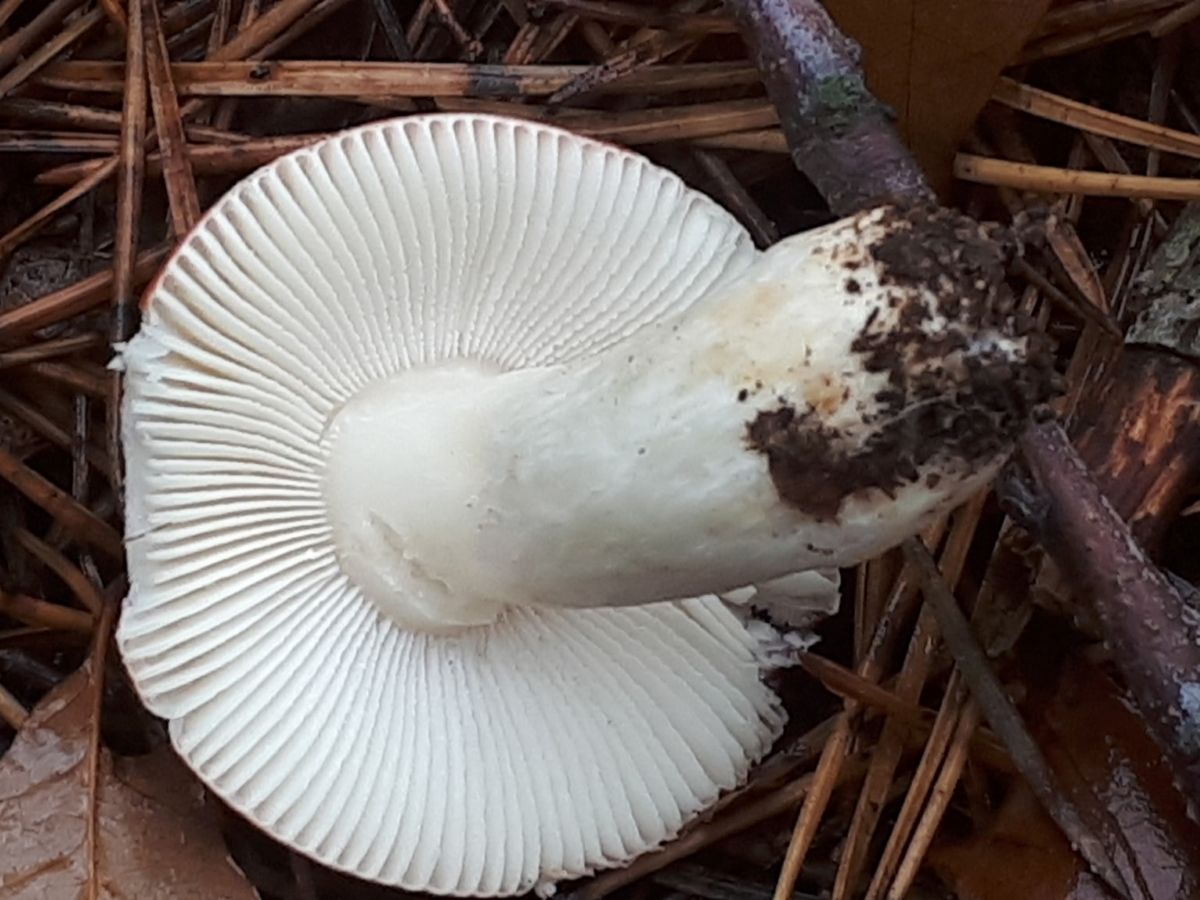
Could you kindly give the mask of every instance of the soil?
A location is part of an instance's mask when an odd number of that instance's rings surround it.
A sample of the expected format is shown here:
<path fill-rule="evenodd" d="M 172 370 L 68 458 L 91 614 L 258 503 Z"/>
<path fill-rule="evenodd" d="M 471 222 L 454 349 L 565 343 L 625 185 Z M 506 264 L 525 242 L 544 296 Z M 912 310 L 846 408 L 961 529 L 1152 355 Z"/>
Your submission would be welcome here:
<path fill-rule="evenodd" d="M 891 209 L 885 218 L 886 236 L 868 247 L 896 316 L 871 316 L 851 346 L 866 371 L 887 374 L 887 386 L 875 396 L 874 409 L 851 434 L 827 425 L 817 409 L 799 409 L 787 404 L 762 412 L 746 426 L 749 446 L 768 457 L 770 472 L 780 497 L 808 515 L 835 520 L 847 498 L 875 490 L 891 496 L 899 488 L 924 478 L 932 489 L 944 470 L 972 470 L 1007 454 L 1024 425 L 1055 395 L 1051 347 L 1019 312 L 1005 277 L 1008 265 L 1027 237 L 1012 229 L 980 224 L 965 216 L 936 206 L 905 210 Z M 1023 341 L 1023 363 L 998 346 L 971 347 L 983 334 Z M 936 313 L 947 325 L 931 332 L 928 325 Z M 846 290 L 853 293 L 859 282 L 848 278 Z"/>

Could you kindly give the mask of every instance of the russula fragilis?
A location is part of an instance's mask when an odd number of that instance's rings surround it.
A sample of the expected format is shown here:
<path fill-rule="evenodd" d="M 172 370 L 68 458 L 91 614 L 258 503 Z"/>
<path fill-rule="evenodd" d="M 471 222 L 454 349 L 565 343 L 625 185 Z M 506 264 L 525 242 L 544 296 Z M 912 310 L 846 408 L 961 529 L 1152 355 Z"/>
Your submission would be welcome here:
<path fill-rule="evenodd" d="M 995 289 L 1002 255 L 977 227 L 949 214 L 878 209 L 757 251 L 734 218 L 641 157 L 540 124 L 476 115 L 431 115 L 365 126 L 279 160 L 236 186 L 189 235 L 148 293 L 142 329 L 124 351 L 130 590 L 118 633 L 123 656 L 147 707 L 168 719 L 175 748 L 217 794 L 277 838 L 320 862 L 374 881 L 447 895 L 510 895 L 626 862 L 663 842 L 744 776 L 780 732 L 785 714 L 761 677 L 761 649 L 727 599 L 761 584 L 765 596 L 806 596 L 814 583 L 793 573 L 850 564 L 894 544 L 989 480 L 1042 390 Z"/>

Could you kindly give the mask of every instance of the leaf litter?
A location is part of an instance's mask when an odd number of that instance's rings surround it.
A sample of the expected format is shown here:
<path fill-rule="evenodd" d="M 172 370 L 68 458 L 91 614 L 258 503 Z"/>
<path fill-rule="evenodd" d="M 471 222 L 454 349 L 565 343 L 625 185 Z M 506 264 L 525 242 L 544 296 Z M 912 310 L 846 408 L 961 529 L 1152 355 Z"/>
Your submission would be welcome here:
<path fill-rule="evenodd" d="M 0 763 L 0 898 L 119 900 L 156 897 L 246 900 L 259 896 L 232 864 L 201 787 L 166 745 L 142 756 L 116 757 L 99 742 L 99 708 L 112 612 L 107 610 L 88 659 L 37 704 Z"/>

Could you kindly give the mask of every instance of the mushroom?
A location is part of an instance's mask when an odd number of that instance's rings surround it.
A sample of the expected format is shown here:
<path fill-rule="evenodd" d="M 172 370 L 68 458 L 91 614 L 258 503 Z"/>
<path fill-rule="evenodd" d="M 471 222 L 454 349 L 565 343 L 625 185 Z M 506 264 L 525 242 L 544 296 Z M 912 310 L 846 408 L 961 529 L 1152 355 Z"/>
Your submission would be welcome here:
<path fill-rule="evenodd" d="M 1041 391 L 1029 344 L 996 293 L 1004 255 L 979 227 L 947 212 L 877 209 L 757 250 L 733 217 L 670 173 L 629 152 L 530 121 L 462 114 L 417 116 L 360 127 L 283 158 L 242 181 L 201 220 L 147 292 L 141 330 L 123 351 L 129 589 L 117 638 L 147 708 L 169 720 L 173 745 L 206 784 L 236 810 L 303 855 L 369 880 L 444 895 L 507 896 L 618 865 L 660 845 L 744 777 L 781 732 L 786 714 L 763 678 L 766 656 L 737 601 L 762 595 L 827 606 L 837 582 L 827 573 L 892 546 L 990 480 Z"/>

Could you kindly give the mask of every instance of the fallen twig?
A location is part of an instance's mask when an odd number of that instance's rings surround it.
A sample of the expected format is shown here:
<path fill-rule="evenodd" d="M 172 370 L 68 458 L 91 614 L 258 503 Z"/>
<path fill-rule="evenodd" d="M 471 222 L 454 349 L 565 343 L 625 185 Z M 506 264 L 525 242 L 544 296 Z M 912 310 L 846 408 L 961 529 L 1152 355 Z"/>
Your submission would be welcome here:
<path fill-rule="evenodd" d="M 888 202 L 930 199 L 932 195 L 926 179 L 892 125 L 887 111 L 867 90 L 859 61 L 859 48 L 839 31 L 818 0 L 725 0 L 748 42 L 777 109 L 794 163 L 817 187 L 834 213 L 840 215 Z"/>
<path fill-rule="evenodd" d="M 80 603 L 84 607 L 93 615 L 99 615 L 105 603 L 102 593 L 69 559 L 53 547 L 23 529 L 15 529 L 14 535 L 18 543 L 30 554 L 53 572 L 65 584 Z"/>
<path fill-rule="evenodd" d="M 323 61 L 317 60 L 289 60 L 270 62 L 214 59 L 202 62 L 173 63 L 170 68 L 173 83 L 181 96 L 318 96 L 368 100 L 401 97 L 480 97 L 507 98 L 550 95 L 593 71 L 594 67 L 575 64 L 565 65 Z M 634 95 L 756 86 L 760 78 L 754 67 L 738 62 L 675 63 L 634 70 L 613 81 L 601 81 L 588 89 L 601 93 Z M 124 72 L 120 64 L 87 60 L 63 62 L 49 68 L 36 79 L 38 85 L 59 90 L 117 94 L 124 87 Z"/>
<path fill-rule="evenodd" d="M 1108 197 L 1145 198 L 1164 200 L 1200 200 L 1200 179 L 1118 174 L 1103 172 L 1082 171 L 1050 166 L 1036 165 L 959 153 L 955 160 L 955 174 L 965 181 L 1050 194 L 1058 193 Z"/>
<path fill-rule="evenodd" d="M 1009 750 L 1015 763 L 1047 811 L 1100 877 L 1121 896 L 1130 896 L 1130 892 L 1104 844 L 1093 834 L 1073 805 L 1059 788 L 1040 748 L 1031 736 L 1015 706 L 1005 691 L 971 632 L 970 627 L 932 557 L 921 543 L 910 538 L 904 545 L 905 558 L 920 574 L 926 599 L 935 611 L 947 646 L 950 650 L 985 719 Z"/>
<path fill-rule="evenodd" d="M 67 16 L 83 5 L 84 0 L 50 0 L 34 18 L 14 33 L 0 40 L 0 72 L 7 69 L 37 44 L 49 38 L 53 31 L 61 26 Z M 0 12 L 0 24 L 4 23 L 16 10 L 20 0 L 5 4 Z"/>
<path fill-rule="evenodd" d="M 117 158 L 117 194 L 113 260 L 113 314 L 111 337 L 114 342 L 125 341 L 133 331 L 136 305 L 133 270 L 139 239 L 146 139 L 146 82 L 143 7 L 141 0 L 132 0 L 127 25 L 127 44 L 125 58 L 126 77 L 121 122 L 120 149 Z M 101 161 L 95 171 L 102 171 L 106 164 Z"/>
<path fill-rule="evenodd" d="M 139 0 L 142 4 L 145 34 L 145 71 L 154 115 L 159 147 L 163 162 L 163 177 L 167 193 L 173 231 L 177 239 L 182 239 L 191 229 L 200 216 L 200 207 L 195 181 L 186 151 L 186 138 L 175 88 L 171 76 L 166 41 L 158 8 L 158 0 Z"/>
<path fill-rule="evenodd" d="M 1200 624 L 1169 580 L 1149 561 L 1121 518 L 1095 484 L 1063 430 L 1056 424 L 1045 424 L 1030 430 L 1021 441 L 1021 453 L 1033 481 L 1023 481 L 1018 470 L 1010 469 L 1004 494 L 1016 519 L 1035 534 L 1060 567 L 1076 581 L 1078 595 L 1089 599 L 1103 626 L 1117 662 L 1157 741 L 1173 762 L 1186 795 L 1200 798 Z"/>
<path fill-rule="evenodd" d="M 73 537 L 100 550 L 113 559 L 124 559 L 124 547 L 121 535 L 111 526 L 39 474 L 29 468 L 7 451 L 0 449 L 0 477 L 6 480 L 30 500 L 41 507 Z"/>
<path fill-rule="evenodd" d="M 0 353 L 0 370 L 27 365 L 84 350 L 101 346 L 106 342 L 99 334 L 91 333 L 58 338 L 37 343 L 15 350 Z"/>
<path fill-rule="evenodd" d="M 40 329 L 68 319 L 107 303 L 113 284 L 113 271 L 106 269 L 66 287 L 9 310 L 0 313 L 0 345 L 19 340 Z M 162 246 L 140 253 L 134 263 L 133 281 L 140 286 L 149 281 L 169 252 L 169 247 Z"/>
<path fill-rule="evenodd" d="M 1122 141 L 1200 159 L 1200 136 L 1098 108 L 1007 78 L 1001 78 L 992 95 L 993 100 L 1042 118 L 1085 131 Z"/>
<path fill-rule="evenodd" d="M 0 684 L 0 718 L 14 730 L 19 730 L 28 718 L 29 712 L 20 701 Z"/>
<path fill-rule="evenodd" d="M 106 16 L 101 9 L 93 9 L 70 22 L 60 33 L 24 58 L 0 77 L 0 98 L 5 96 L 23 84 L 35 73 L 45 66 L 60 54 L 106 21 Z"/>
<path fill-rule="evenodd" d="M 94 627 L 95 621 L 92 614 L 55 603 L 19 594 L 12 594 L 0 591 L 0 613 L 28 625 L 75 632 L 89 635 Z"/>

